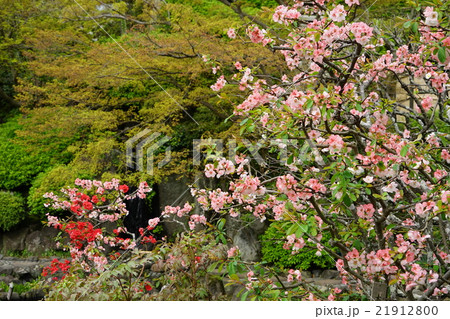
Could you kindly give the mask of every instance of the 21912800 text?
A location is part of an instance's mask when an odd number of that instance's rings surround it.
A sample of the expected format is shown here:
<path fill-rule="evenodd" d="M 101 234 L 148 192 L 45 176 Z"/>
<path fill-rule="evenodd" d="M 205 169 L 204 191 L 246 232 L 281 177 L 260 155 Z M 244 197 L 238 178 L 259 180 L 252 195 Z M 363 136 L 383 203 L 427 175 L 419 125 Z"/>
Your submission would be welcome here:
<path fill-rule="evenodd" d="M 376 306 L 377 309 L 376 314 L 378 316 L 394 316 L 398 315 L 405 316 L 410 316 L 431 315 L 436 316 L 438 313 L 438 306 Z"/>

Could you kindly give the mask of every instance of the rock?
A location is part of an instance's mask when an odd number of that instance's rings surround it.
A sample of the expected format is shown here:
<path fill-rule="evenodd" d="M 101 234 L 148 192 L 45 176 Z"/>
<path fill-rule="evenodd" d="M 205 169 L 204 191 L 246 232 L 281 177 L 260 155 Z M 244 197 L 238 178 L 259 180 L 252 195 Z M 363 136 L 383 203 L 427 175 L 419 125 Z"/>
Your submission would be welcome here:
<path fill-rule="evenodd" d="M 2 252 L 24 251 L 26 247 L 25 244 L 25 240 L 30 231 L 30 227 L 25 227 L 27 228 L 23 228 L 13 231 L 7 232 L 3 234 L 2 247 Z"/>
<path fill-rule="evenodd" d="M 265 223 L 261 222 L 257 219 L 252 216 L 251 219 L 252 219 L 250 223 L 245 223 L 241 220 L 237 218 L 233 218 L 228 216 L 227 219 L 225 228 L 226 228 L 227 235 L 231 238 L 233 242 L 233 246 L 238 246 L 241 256 L 242 260 L 248 262 L 259 261 L 261 257 L 261 245 L 258 238 L 258 235 L 262 234 L 266 228 Z"/>
<path fill-rule="evenodd" d="M 312 277 L 318 278 L 319 276 L 320 278 L 323 271 L 322 269 L 314 269 L 310 272 L 312 273 Z"/>
<path fill-rule="evenodd" d="M 34 259 L 37 261 L 31 261 L 27 259 L 10 257 L 6 258 L 0 261 L 0 274 L 9 275 L 19 279 L 22 281 L 29 281 L 39 277 L 41 273 L 44 266 L 48 266 L 51 262 L 46 262 L 42 260 Z"/>
<path fill-rule="evenodd" d="M 301 273 L 303 278 L 311 278 L 312 276 L 311 272 L 307 270 L 302 270 Z"/>
<path fill-rule="evenodd" d="M 20 280 L 10 275 L 5 275 L 7 276 L 0 276 L 0 281 L 5 283 L 9 285 L 11 282 L 15 284 L 20 284 L 21 282 Z"/>
<path fill-rule="evenodd" d="M 322 272 L 320 276 L 325 279 L 338 279 L 340 278 L 339 273 L 337 270 L 333 270 L 327 269 Z"/>
<path fill-rule="evenodd" d="M 158 184 L 158 194 L 159 208 L 162 213 L 166 206 L 178 206 L 183 207 L 186 202 L 192 203 L 194 199 L 191 195 L 189 185 L 189 180 L 185 177 L 173 175 L 167 178 L 167 180 Z M 169 216 L 162 219 L 162 223 L 165 231 L 169 237 L 173 236 L 178 233 L 188 230 L 188 218 L 186 217 L 180 218 L 176 216 Z"/>
<path fill-rule="evenodd" d="M 8 298 L 8 293 L 6 292 L 0 292 L 0 300 L 3 301 L 19 301 L 20 299 L 20 297 L 18 293 L 14 292 L 11 295 L 9 299 Z"/>
<path fill-rule="evenodd" d="M 27 250 L 33 254 L 39 255 L 43 253 L 48 250 L 58 250 L 58 246 L 56 242 L 56 238 L 60 231 L 54 228 L 44 226 L 43 228 L 30 232 L 26 237 L 25 242 L 25 246 Z"/>

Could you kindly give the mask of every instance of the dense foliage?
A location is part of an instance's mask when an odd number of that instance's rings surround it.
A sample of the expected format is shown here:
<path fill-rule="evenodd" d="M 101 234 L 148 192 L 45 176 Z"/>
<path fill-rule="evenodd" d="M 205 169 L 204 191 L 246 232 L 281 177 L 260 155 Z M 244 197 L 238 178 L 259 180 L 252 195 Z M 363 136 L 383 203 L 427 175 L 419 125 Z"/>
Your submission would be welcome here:
<path fill-rule="evenodd" d="M 26 215 L 25 206 L 25 200 L 20 194 L 6 191 L 0 191 L 0 229 L 3 231 L 7 231 L 15 226 L 25 219 Z"/>
<path fill-rule="evenodd" d="M 273 222 L 260 238 L 262 247 L 262 260 L 271 263 L 276 267 L 287 270 L 292 269 L 306 270 L 313 269 L 329 269 L 334 268 L 335 261 L 328 253 L 321 254 L 323 253 L 318 254 L 315 243 L 312 241 L 308 241 L 308 236 L 303 237 L 307 244 L 294 255 L 290 249 L 285 249 L 286 245 L 285 244 L 286 234 L 291 224 L 279 222 Z M 324 245 L 329 246 L 330 235 L 327 233 L 324 234 Z"/>

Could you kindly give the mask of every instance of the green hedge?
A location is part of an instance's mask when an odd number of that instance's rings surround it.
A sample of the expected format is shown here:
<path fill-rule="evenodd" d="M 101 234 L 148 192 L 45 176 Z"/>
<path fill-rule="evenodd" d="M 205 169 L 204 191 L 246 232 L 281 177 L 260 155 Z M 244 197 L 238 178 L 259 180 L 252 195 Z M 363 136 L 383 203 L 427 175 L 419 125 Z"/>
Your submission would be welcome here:
<path fill-rule="evenodd" d="M 274 265 L 283 269 L 294 269 L 307 270 L 311 268 L 315 268 L 330 269 L 335 267 L 335 260 L 324 251 L 323 250 L 321 256 L 316 256 L 316 245 L 307 241 L 308 237 L 304 237 L 306 244 L 304 248 L 294 255 L 291 254 L 291 250 L 287 250 L 283 248 L 286 238 L 287 229 L 284 227 L 282 222 L 273 222 L 266 231 L 260 238 L 262 247 L 262 260 L 268 262 L 273 263 Z M 328 242 L 331 236 L 325 232 L 321 243 L 329 247 Z"/>
<path fill-rule="evenodd" d="M 25 206 L 25 200 L 20 194 L 7 191 L 0 191 L 0 229 L 4 231 L 8 231 L 13 227 L 18 224 L 24 219 L 26 215 Z"/>

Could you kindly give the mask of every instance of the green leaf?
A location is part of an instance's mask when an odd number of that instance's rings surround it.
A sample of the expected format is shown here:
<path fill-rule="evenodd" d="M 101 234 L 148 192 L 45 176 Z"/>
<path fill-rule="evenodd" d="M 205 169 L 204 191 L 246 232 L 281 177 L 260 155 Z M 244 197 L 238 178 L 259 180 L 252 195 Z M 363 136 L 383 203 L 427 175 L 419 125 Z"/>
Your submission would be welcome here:
<path fill-rule="evenodd" d="M 225 224 L 226 221 L 225 218 L 221 218 L 223 219 L 220 219 L 217 225 L 218 230 L 223 230 L 223 228 Z"/>
<path fill-rule="evenodd" d="M 400 154 L 402 157 L 406 156 L 407 153 L 410 147 L 410 145 L 408 144 L 404 146 L 403 146 L 401 150 Z"/>
<path fill-rule="evenodd" d="M 214 271 L 217 266 L 219 262 L 216 262 L 212 263 L 212 264 L 208 266 L 207 271 L 207 272 L 211 272 Z"/>
<path fill-rule="evenodd" d="M 357 250 L 361 250 L 363 246 L 363 243 L 361 241 L 357 240 L 356 239 L 353 243 L 353 245 Z"/>
<path fill-rule="evenodd" d="M 229 279 L 239 282 L 240 280 L 237 274 L 232 274 L 229 276 L 231 278 Z"/>
<path fill-rule="evenodd" d="M 291 154 L 287 160 L 287 163 L 288 165 L 292 164 L 294 159 L 294 155 L 292 153 L 292 156 Z"/>
<path fill-rule="evenodd" d="M 286 235 L 290 235 L 296 232 L 298 228 L 299 227 L 295 224 L 292 224 L 294 225 L 290 225 L 292 226 L 287 230 Z"/>
<path fill-rule="evenodd" d="M 308 232 L 309 228 L 309 226 L 307 225 L 300 225 L 299 228 L 300 229 L 304 232 Z"/>
<path fill-rule="evenodd" d="M 347 207 L 351 206 L 352 202 L 352 200 L 348 197 L 350 196 L 346 195 L 343 197 L 343 201 L 344 203 Z"/>
<path fill-rule="evenodd" d="M 304 233 L 299 227 L 295 233 L 295 236 L 298 238 L 304 237 L 303 236 Z"/>
<path fill-rule="evenodd" d="M 408 29 L 412 26 L 411 25 L 412 21 L 408 21 L 403 24 L 403 28 Z"/>
<path fill-rule="evenodd" d="M 229 263 L 227 267 L 227 269 L 231 279 L 233 279 L 232 275 L 236 274 L 236 267 L 235 263 Z"/>
<path fill-rule="evenodd" d="M 442 47 L 441 46 L 438 50 L 438 53 L 437 53 L 439 61 L 442 63 L 445 63 L 446 59 L 446 52 L 444 48 Z"/>
<path fill-rule="evenodd" d="M 312 106 L 314 102 L 312 102 L 314 101 L 310 99 L 306 102 L 305 107 L 305 109 L 310 109 Z"/>
<path fill-rule="evenodd" d="M 397 225 L 395 224 L 391 224 L 387 226 L 386 229 L 387 230 L 389 230 L 395 227 Z"/>
<path fill-rule="evenodd" d="M 246 124 L 246 123 L 249 119 L 250 118 L 245 118 L 244 120 L 240 122 L 240 126 L 242 126 Z"/>
<path fill-rule="evenodd" d="M 412 23 L 411 28 L 411 29 L 414 33 L 418 33 L 418 24 L 419 23 L 416 22 Z"/>

